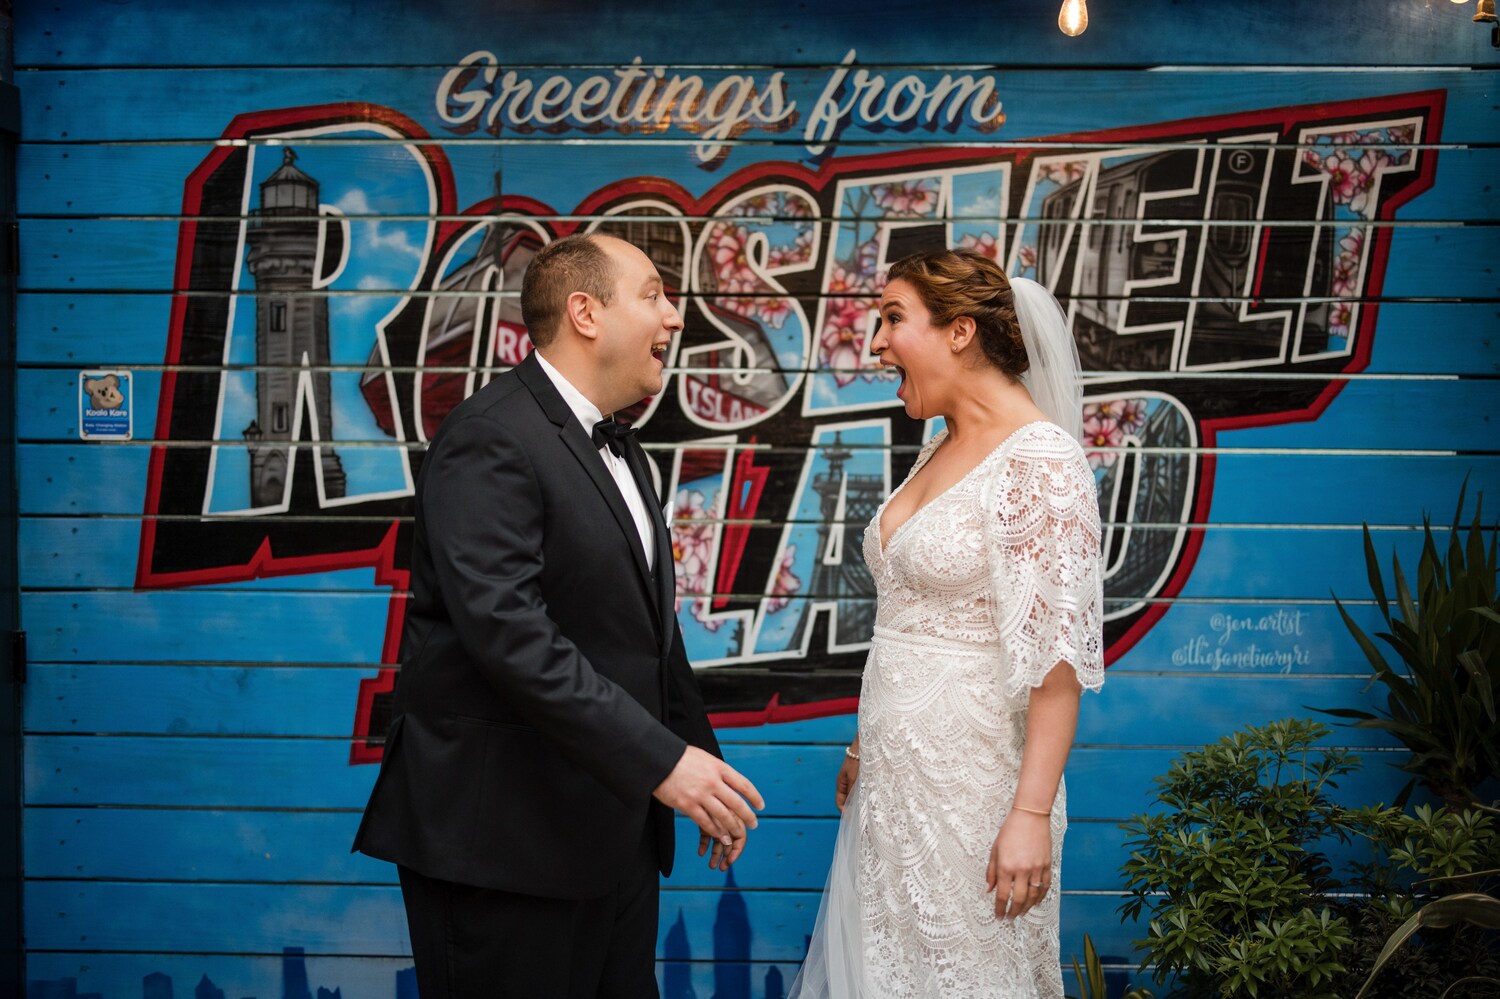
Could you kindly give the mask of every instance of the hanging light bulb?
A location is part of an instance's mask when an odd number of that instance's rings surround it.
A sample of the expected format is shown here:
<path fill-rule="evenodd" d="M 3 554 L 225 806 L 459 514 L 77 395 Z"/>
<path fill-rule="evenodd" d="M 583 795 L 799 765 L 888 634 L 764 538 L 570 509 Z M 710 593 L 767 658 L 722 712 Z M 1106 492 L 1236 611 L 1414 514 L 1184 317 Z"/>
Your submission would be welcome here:
<path fill-rule="evenodd" d="M 1071 37 L 1077 36 L 1084 32 L 1088 26 L 1088 14 L 1085 0 L 1064 0 L 1058 19 L 1058 26 L 1063 33 Z"/>

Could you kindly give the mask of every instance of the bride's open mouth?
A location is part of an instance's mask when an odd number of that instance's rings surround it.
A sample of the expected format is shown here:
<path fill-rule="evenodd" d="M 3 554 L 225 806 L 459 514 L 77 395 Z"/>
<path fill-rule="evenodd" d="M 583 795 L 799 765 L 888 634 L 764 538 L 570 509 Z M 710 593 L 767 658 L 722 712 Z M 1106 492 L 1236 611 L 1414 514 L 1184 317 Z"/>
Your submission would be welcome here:
<path fill-rule="evenodd" d="M 905 369 L 898 365 L 882 363 L 881 367 L 895 374 L 898 379 L 898 386 L 895 393 L 899 397 L 907 382 L 907 374 Z"/>

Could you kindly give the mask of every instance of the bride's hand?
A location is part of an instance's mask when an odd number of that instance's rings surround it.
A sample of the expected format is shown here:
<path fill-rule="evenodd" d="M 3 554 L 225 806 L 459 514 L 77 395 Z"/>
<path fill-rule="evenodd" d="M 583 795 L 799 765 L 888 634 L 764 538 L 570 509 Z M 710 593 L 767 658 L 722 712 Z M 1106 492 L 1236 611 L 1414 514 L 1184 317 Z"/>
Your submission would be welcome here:
<path fill-rule="evenodd" d="M 986 877 L 987 891 L 995 892 L 995 911 L 998 919 L 1016 918 L 1039 903 L 1051 888 L 1051 846 L 1050 817 L 1016 809 L 1010 813 L 992 845 Z"/>
<path fill-rule="evenodd" d="M 846 756 L 836 778 L 836 789 L 835 798 L 838 809 L 842 812 L 852 787 L 858 777 L 860 764 L 858 760 L 847 755 Z M 855 752 L 859 752 L 856 747 Z"/>

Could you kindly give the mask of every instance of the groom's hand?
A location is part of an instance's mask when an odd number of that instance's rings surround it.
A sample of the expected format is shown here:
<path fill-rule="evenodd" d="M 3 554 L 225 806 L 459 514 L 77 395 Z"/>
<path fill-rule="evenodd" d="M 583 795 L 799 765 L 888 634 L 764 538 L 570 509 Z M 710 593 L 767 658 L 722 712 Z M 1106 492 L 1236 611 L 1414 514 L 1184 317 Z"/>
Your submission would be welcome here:
<path fill-rule="evenodd" d="M 725 865 L 735 862 L 743 851 L 748 830 L 757 827 L 756 810 L 764 808 L 764 800 L 751 782 L 723 761 L 694 746 L 688 746 L 675 767 L 652 794 L 662 803 L 684 814 L 701 829 L 699 856 L 704 853 L 710 839 L 715 843 L 715 858 Z"/>

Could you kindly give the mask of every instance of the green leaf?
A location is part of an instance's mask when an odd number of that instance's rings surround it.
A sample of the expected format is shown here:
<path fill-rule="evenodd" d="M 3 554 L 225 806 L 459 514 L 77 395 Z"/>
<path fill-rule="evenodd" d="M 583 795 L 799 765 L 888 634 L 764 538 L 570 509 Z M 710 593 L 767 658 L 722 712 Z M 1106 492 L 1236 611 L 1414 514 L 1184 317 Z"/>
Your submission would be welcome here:
<path fill-rule="evenodd" d="M 1379 972 L 1416 932 L 1422 929 L 1444 929 L 1465 922 L 1487 929 L 1500 929 L 1500 900 L 1481 893 L 1459 893 L 1437 899 L 1426 904 L 1395 931 L 1388 939 L 1374 962 L 1369 976 L 1354 998 L 1363 999 Z"/>
<path fill-rule="evenodd" d="M 1347 612 L 1340 601 L 1335 598 L 1335 604 L 1347 628 L 1369 661 L 1377 676 L 1391 673 L 1390 668 L 1379 651 L 1366 634 Z"/>
<path fill-rule="evenodd" d="M 1371 532 L 1366 521 L 1363 525 L 1364 546 L 1369 584 L 1384 617 L 1389 620 L 1390 614 L 1379 562 L 1373 543 Z"/>
<path fill-rule="evenodd" d="M 1471 650 L 1459 654 L 1456 658 L 1458 663 L 1468 671 L 1473 680 L 1473 686 L 1491 722 L 1497 721 L 1495 705 L 1490 677 L 1483 659 L 1477 651 Z"/>
<path fill-rule="evenodd" d="M 1405 575 L 1401 568 L 1398 556 L 1394 551 L 1392 556 L 1393 568 L 1393 574 L 1398 602 L 1402 617 L 1402 621 L 1409 624 L 1418 620 L 1416 607 L 1409 590 Z"/>
<path fill-rule="evenodd" d="M 1360 719 L 1375 719 L 1378 717 L 1368 712 L 1355 709 L 1333 708 L 1319 708 L 1306 705 L 1301 705 L 1305 709 L 1343 718 Z"/>
<path fill-rule="evenodd" d="M 1468 976 L 1456 980 L 1445 989 L 1439 999 L 1448 999 L 1460 985 L 1479 983 L 1485 983 L 1489 984 L 1500 985 L 1500 979 L 1483 976 Z"/>

